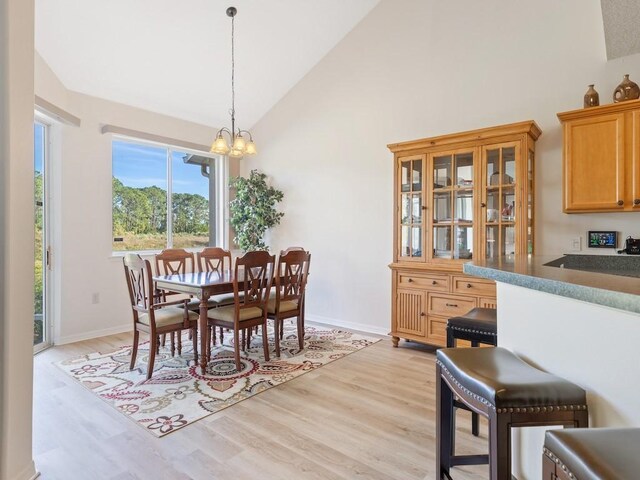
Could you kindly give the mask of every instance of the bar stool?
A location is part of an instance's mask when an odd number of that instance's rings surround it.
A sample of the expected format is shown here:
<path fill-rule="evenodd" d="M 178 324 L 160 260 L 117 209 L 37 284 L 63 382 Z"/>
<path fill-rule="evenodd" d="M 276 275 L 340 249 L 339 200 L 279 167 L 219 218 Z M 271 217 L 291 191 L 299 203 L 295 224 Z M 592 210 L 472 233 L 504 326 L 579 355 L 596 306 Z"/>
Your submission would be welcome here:
<path fill-rule="evenodd" d="M 634 480 L 640 478 L 640 428 L 593 428 L 576 430 L 554 430 L 546 432 L 545 437 L 543 459 L 543 479 L 574 480 Z"/>
<path fill-rule="evenodd" d="M 585 390 L 565 380 L 532 367 L 504 348 L 491 347 L 487 348 L 449 348 L 437 350 L 436 361 L 437 401 L 437 426 L 436 435 L 437 443 L 436 468 L 438 479 L 449 478 L 450 467 L 461 465 L 489 464 L 491 480 L 511 480 L 511 457 L 510 428 L 523 426 L 565 425 L 580 428 L 588 426 L 588 414 Z M 454 395 L 472 410 L 489 419 L 489 455 L 455 455 Z"/>
<path fill-rule="evenodd" d="M 470 341 L 472 347 L 478 347 L 480 343 L 495 346 L 497 346 L 497 313 L 496 309 L 490 308 L 474 308 L 465 314 L 460 316 L 450 318 L 447 322 L 447 347 L 450 348 L 456 347 L 456 339 Z M 472 433 L 475 437 L 479 435 L 479 419 L 478 414 L 472 411 Z M 464 404 L 456 402 L 456 407 L 468 410 Z"/>

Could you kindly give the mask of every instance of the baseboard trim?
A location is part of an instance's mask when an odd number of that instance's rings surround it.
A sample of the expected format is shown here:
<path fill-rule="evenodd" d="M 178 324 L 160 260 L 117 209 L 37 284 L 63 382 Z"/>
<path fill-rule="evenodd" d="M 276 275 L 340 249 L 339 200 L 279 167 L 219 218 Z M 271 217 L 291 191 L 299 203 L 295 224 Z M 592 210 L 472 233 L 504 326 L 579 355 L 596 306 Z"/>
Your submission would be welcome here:
<path fill-rule="evenodd" d="M 367 324 L 355 322 L 348 322 L 332 318 L 316 315 L 306 315 L 306 320 L 310 322 L 349 329 L 383 336 L 388 336 L 389 328 L 375 327 Z"/>
<path fill-rule="evenodd" d="M 15 476 L 13 480 L 34 480 L 40 476 L 40 472 L 36 471 L 35 464 L 32 460 L 29 465 L 21 472 Z"/>
<path fill-rule="evenodd" d="M 114 327 L 86 332 L 79 334 L 60 337 L 54 340 L 54 345 L 63 345 L 110 335 L 118 334 L 130 331 L 133 329 L 131 322 L 126 324 Z"/>

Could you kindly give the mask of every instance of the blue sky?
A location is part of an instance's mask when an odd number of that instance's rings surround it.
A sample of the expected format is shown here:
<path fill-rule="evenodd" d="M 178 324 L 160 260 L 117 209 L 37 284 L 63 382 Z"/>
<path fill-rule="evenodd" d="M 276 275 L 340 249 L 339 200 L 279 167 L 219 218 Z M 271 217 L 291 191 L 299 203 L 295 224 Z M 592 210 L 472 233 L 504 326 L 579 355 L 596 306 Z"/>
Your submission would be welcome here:
<path fill-rule="evenodd" d="M 152 186 L 156 186 L 166 190 L 167 186 L 166 157 L 167 148 L 131 143 L 114 139 L 112 154 L 113 175 L 121 181 L 124 185 L 137 188 Z M 173 193 L 186 193 L 199 194 L 208 199 L 208 179 L 202 176 L 198 165 L 185 164 L 183 160 L 185 153 L 174 150 L 172 156 Z"/>
<path fill-rule="evenodd" d="M 36 172 L 43 172 L 44 146 L 44 126 L 35 122 L 34 127 L 34 167 Z"/>

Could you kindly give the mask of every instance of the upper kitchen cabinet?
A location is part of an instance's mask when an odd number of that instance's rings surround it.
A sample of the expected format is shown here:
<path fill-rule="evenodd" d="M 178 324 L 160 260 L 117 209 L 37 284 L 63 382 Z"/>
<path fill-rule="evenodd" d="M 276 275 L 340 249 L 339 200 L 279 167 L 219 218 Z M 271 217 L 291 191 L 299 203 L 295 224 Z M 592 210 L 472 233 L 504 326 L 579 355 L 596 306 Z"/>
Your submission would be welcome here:
<path fill-rule="evenodd" d="M 563 126 L 563 212 L 571 213 L 640 211 L 640 99 L 557 114 Z"/>

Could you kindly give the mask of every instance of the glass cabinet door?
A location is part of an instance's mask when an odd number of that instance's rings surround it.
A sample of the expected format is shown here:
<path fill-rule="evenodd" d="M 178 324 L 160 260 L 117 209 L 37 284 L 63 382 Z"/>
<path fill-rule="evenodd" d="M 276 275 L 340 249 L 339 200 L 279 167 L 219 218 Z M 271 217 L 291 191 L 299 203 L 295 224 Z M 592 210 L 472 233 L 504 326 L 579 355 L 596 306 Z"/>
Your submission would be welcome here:
<path fill-rule="evenodd" d="M 433 171 L 432 226 L 432 254 L 434 259 L 472 259 L 473 245 L 474 197 L 474 156 L 472 151 L 462 153 L 450 153 L 433 156 Z"/>
<path fill-rule="evenodd" d="M 400 206 L 400 249 L 399 256 L 403 259 L 419 259 L 423 257 L 423 214 L 424 210 L 422 189 L 423 185 L 423 157 L 400 159 L 399 166 L 400 193 L 401 197 Z"/>
<path fill-rule="evenodd" d="M 515 145 L 488 147 L 485 151 L 485 167 L 486 176 L 485 197 L 486 201 L 482 204 L 485 209 L 485 252 L 486 258 L 494 258 L 504 255 L 515 254 L 516 248 L 516 166 L 516 157 L 517 153 Z"/>

